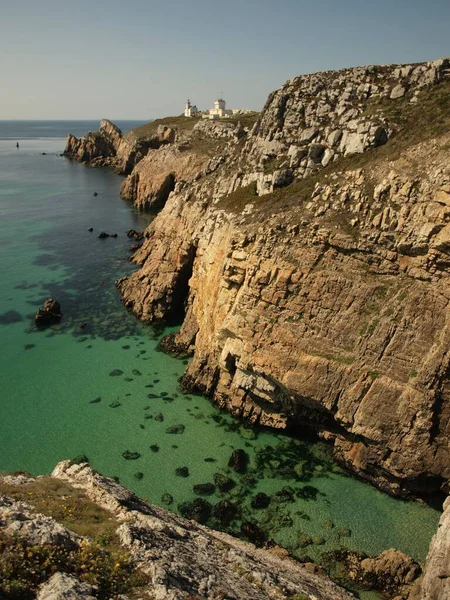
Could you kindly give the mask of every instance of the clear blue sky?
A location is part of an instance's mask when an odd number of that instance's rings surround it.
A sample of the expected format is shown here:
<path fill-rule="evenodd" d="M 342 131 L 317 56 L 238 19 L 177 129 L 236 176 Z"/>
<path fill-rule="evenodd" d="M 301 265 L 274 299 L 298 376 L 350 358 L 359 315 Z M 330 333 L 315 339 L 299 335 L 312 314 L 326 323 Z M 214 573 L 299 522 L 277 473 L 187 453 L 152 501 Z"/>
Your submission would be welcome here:
<path fill-rule="evenodd" d="M 115 118 L 146 119 L 181 113 L 187 96 L 202 109 L 209 108 L 216 96 L 223 93 L 229 107 L 261 109 L 270 91 L 297 74 L 369 64 L 420 62 L 450 55 L 450 0 L 222 0 L 61 0 L 0 0 L 0 119 Z"/>

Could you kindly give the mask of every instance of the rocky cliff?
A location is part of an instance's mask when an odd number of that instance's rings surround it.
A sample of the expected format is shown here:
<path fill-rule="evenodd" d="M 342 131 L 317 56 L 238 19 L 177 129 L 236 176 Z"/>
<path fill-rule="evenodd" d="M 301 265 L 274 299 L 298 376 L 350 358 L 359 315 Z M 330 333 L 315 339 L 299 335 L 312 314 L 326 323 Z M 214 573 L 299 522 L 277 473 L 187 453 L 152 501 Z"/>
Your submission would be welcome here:
<path fill-rule="evenodd" d="M 96 473 L 86 463 L 78 465 L 65 460 L 56 467 L 51 477 L 33 478 L 25 475 L 0 477 L 0 595 L 10 598 L 34 598 L 36 592 L 38 600 L 112 598 L 119 600 L 138 597 L 159 600 L 227 599 L 232 600 L 350 600 L 354 596 L 333 583 L 321 569 L 310 564 L 301 564 L 289 558 L 286 552 L 277 547 L 267 550 L 260 549 L 226 534 L 214 531 L 144 502 L 114 481 Z M 59 522 L 56 517 L 83 533 L 77 533 Z M 41 513 L 32 506 L 40 506 Z"/>
<path fill-rule="evenodd" d="M 133 259 L 142 266 L 134 275 L 117 282 L 126 306 L 147 321 L 183 316 L 181 331 L 163 344 L 174 351 L 193 354 L 182 383 L 208 395 L 218 404 L 251 421 L 296 432 L 307 426 L 332 443 L 337 457 L 345 466 L 393 494 L 427 494 L 449 489 L 450 336 L 449 320 L 450 186 L 449 151 L 450 146 L 449 59 L 429 63 L 360 68 L 296 77 L 270 96 L 254 127 L 222 128 L 220 133 L 201 121 L 177 132 L 174 143 L 148 152 L 125 180 L 123 193 L 139 204 L 165 205 L 147 231 L 145 242 Z M 190 143 L 195 157 L 186 156 Z"/>

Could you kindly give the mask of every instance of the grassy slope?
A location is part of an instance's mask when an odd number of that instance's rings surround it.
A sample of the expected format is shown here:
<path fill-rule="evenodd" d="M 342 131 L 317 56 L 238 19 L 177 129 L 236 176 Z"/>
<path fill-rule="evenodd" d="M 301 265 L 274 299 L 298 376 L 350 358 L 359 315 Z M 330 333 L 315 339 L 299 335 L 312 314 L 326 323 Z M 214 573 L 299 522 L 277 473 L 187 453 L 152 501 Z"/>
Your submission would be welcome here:
<path fill-rule="evenodd" d="M 316 183 L 322 183 L 329 174 L 362 168 L 383 161 L 394 161 L 400 158 L 406 148 L 438 136 L 450 130 L 450 80 L 421 92 L 418 103 L 412 105 L 407 97 L 396 101 L 387 100 L 380 105 L 368 104 L 365 112 L 372 115 L 381 112 L 390 124 L 396 123 L 395 130 L 388 143 L 383 146 L 361 154 L 341 158 L 324 169 L 304 179 L 298 180 L 291 185 L 259 198 L 256 195 L 255 184 L 237 190 L 220 202 L 219 207 L 236 213 L 241 212 L 247 203 L 254 203 L 257 210 L 253 211 L 253 218 L 259 220 L 262 213 L 287 211 L 310 199 Z"/>

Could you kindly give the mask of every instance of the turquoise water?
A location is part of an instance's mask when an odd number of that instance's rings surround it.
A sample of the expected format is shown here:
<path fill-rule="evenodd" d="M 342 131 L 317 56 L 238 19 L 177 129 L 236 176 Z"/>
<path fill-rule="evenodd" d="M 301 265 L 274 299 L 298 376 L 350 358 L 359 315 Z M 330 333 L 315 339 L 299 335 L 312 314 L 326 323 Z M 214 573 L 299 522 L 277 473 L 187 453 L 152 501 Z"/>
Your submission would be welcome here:
<path fill-rule="evenodd" d="M 177 383 L 186 365 L 156 350 L 162 332 L 141 324 L 123 309 L 113 281 L 133 269 L 128 260 L 130 241 L 124 233 L 130 228 L 143 229 L 151 216 L 139 213 L 119 198 L 121 178 L 109 171 L 87 168 L 60 157 L 64 139 L 23 139 L 18 152 L 10 140 L 0 140 L 0 379 L 0 470 L 26 470 L 37 474 L 50 472 L 59 460 L 87 454 L 96 470 L 119 478 L 121 482 L 152 502 L 165 506 L 162 495 L 172 495 L 171 510 L 196 498 L 193 485 L 213 482 L 215 473 L 230 475 L 236 485 L 227 494 L 216 491 L 204 498 L 213 505 L 224 498 L 233 502 L 239 510 L 228 530 L 238 531 L 242 520 L 259 523 L 267 535 L 300 557 L 320 558 L 321 553 L 344 546 L 374 554 L 393 546 L 423 561 L 440 514 L 427 506 L 396 500 L 345 474 L 334 464 L 325 445 L 290 438 L 266 431 L 249 429 L 213 407 L 205 397 L 181 394 Z M 60 301 L 64 317 L 59 325 L 37 332 L 32 315 L 50 294 Z M 229 457 L 235 448 L 245 449 L 250 459 L 245 477 L 228 468 Z M 251 500 L 261 491 L 273 498 L 267 509 L 252 509 Z M 97 239 L 99 230 L 118 233 L 117 239 Z M 125 451 L 140 453 L 136 460 L 125 460 Z M 177 476 L 176 469 L 188 467 L 189 477 Z M 181 433 L 168 433 L 168 427 L 184 425 Z M 227 528 L 213 519 L 209 524 Z"/>

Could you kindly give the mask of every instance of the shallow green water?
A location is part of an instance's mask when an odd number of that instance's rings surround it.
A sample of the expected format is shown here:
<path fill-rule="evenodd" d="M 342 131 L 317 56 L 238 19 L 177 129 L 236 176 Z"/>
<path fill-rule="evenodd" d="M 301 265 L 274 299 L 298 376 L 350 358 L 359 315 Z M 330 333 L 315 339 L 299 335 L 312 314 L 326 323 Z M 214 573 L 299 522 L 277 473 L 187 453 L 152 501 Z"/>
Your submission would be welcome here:
<path fill-rule="evenodd" d="M 345 475 L 330 459 L 325 445 L 295 440 L 266 431 L 251 432 L 229 416 L 216 410 L 206 398 L 180 393 L 177 382 L 186 365 L 155 350 L 161 333 L 141 324 L 123 309 L 112 282 L 133 268 L 127 259 L 130 242 L 124 234 L 128 228 L 142 229 L 150 217 L 138 214 L 118 197 L 121 178 L 106 171 L 89 169 L 55 155 L 63 146 L 63 140 L 35 141 L 16 154 L 0 139 L 0 365 L 1 385 L 0 408 L 0 469 L 48 473 L 59 460 L 85 454 L 99 471 L 119 478 L 122 483 L 158 505 L 164 493 L 173 496 L 172 511 L 181 503 L 195 499 L 193 485 L 212 482 L 215 473 L 228 474 L 237 485 L 225 496 L 217 492 L 204 498 L 213 504 L 225 498 L 237 503 L 241 512 L 230 528 L 237 531 L 243 519 L 260 523 L 267 535 L 299 556 L 318 558 L 322 552 L 343 546 L 374 554 L 393 546 L 423 561 L 440 513 L 422 505 L 395 500 L 364 483 Z M 47 295 L 53 295 L 61 302 L 64 318 L 60 325 L 40 332 L 34 329 L 32 316 Z M 250 459 L 247 476 L 243 481 L 227 465 L 234 448 L 244 448 Z M 260 491 L 272 496 L 269 509 L 253 510 L 249 502 Z M 99 229 L 120 234 L 117 239 L 98 240 Z M 127 450 L 141 454 L 137 460 L 125 460 L 122 454 Z M 184 433 L 167 433 L 167 428 L 183 423 Z M 189 477 L 177 477 L 175 469 L 188 466 Z M 283 497 L 273 497 L 287 486 L 292 489 Z M 309 536 L 317 542 L 300 547 Z"/>

